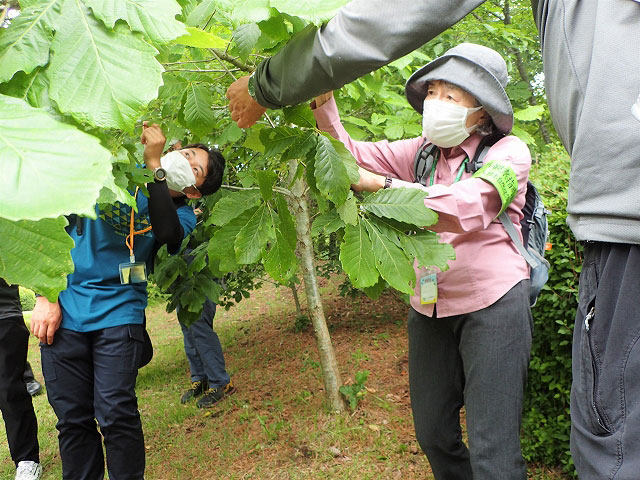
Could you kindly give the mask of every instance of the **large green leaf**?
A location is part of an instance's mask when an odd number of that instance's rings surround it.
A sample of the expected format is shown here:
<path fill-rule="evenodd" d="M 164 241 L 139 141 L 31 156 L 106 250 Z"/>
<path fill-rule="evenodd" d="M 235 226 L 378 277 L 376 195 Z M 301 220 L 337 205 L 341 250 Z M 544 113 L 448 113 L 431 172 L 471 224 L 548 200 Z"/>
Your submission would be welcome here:
<path fill-rule="evenodd" d="M 382 277 L 394 288 L 401 292 L 411 294 L 413 293 L 415 281 L 415 275 L 411 261 L 400 248 L 396 245 L 387 228 L 374 218 L 370 219 L 362 218 L 360 222 L 364 224 L 372 244 L 372 251 L 375 259 L 376 267 Z"/>
<path fill-rule="evenodd" d="M 313 222 L 311 233 L 314 237 L 321 233 L 328 235 L 336 231 L 345 226 L 344 222 L 335 210 L 330 210 L 328 212 L 318 215 Z"/>
<path fill-rule="evenodd" d="M 91 8 L 94 15 L 112 30 L 118 20 L 124 20 L 133 31 L 144 33 L 148 37 L 154 42 L 165 43 L 187 33 L 183 24 L 175 19 L 175 16 L 181 13 L 180 5 L 174 0 L 83 0 L 85 4 Z"/>
<path fill-rule="evenodd" d="M 291 277 L 295 272 L 298 262 L 295 254 L 295 250 L 289 246 L 280 229 L 275 229 L 275 239 L 270 242 L 270 246 L 264 260 L 264 268 L 269 275 L 281 284 L 286 284 Z"/>
<path fill-rule="evenodd" d="M 336 206 L 340 206 L 345 202 L 350 189 L 351 184 L 346 167 L 341 157 L 337 152 L 330 140 L 324 136 L 319 136 L 317 146 L 315 157 L 315 173 L 316 185 L 318 189 L 323 195 L 331 200 Z"/>
<path fill-rule="evenodd" d="M 240 231 L 252 217 L 257 208 L 246 211 L 232 220 L 226 225 L 218 229 L 211 240 L 209 241 L 208 252 L 210 259 L 218 259 L 220 262 L 218 267 L 221 272 L 228 272 L 237 270 L 239 266 L 236 257 L 234 245 L 236 239 Z"/>
<path fill-rule="evenodd" d="M 532 121 L 539 120 L 542 116 L 545 110 L 544 105 L 532 105 L 523 109 L 515 111 L 514 116 L 517 120 L 524 121 Z"/>
<path fill-rule="evenodd" d="M 232 19 L 235 21 L 240 23 L 245 22 L 259 22 L 268 19 L 270 15 L 269 8 L 269 0 L 235 0 L 233 4 Z"/>
<path fill-rule="evenodd" d="M 281 153 L 306 133 L 300 129 L 289 127 L 283 127 L 278 127 L 260 130 L 260 139 L 265 147 L 264 155 L 268 157 L 276 156 Z"/>
<path fill-rule="evenodd" d="M 290 215 L 284 204 L 284 212 L 280 204 L 278 213 L 269 209 L 270 218 L 273 225 L 279 224 L 275 231 L 275 238 L 270 242 L 269 249 L 264 259 L 264 267 L 268 274 L 282 284 L 286 284 L 293 274 L 297 266 L 297 258 L 295 254 L 295 236 L 292 244 L 290 234 L 287 230 L 292 225 Z M 282 219 L 286 219 L 288 214 L 289 218 L 283 222 Z"/>
<path fill-rule="evenodd" d="M 320 23 L 333 17 L 338 10 L 343 6 L 347 4 L 351 0 L 271 0 L 271 7 L 275 8 L 281 12 L 296 16 L 315 23 Z"/>
<path fill-rule="evenodd" d="M 276 206 L 278 210 L 279 223 L 278 227 L 282 233 L 286 241 L 288 242 L 292 249 L 295 249 L 297 242 L 296 228 L 294 219 L 289 210 L 285 198 L 280 194 L 276 194 Z"/>
<path fill-rule="evenodd" d="M 214 112 L 211 108 L 213 101 L 212 95 L 206 87 L 200 84 L 190 83 L 187 88 L 184 109 L 184 118 L 186 122 L 186 126 L 199 135 L 210 131 L 215 120 Z"/>
<path fill-rule="evenodd" d="M 187 27 L 187 33 L 184 35 L 176 39 L 175 42 L 179 44 L 199 48 L 225 48 L 228 42 L 228 41 L 214 34 L 192 27 Z"/>
<path fill-rule="evenodd" d="M 95 216 L 94 206 L 101 188 L 110 176 L 111 169 L 110 154 L 95 138 L 82 132 L 71 126 L 57 122 L 42 110 L 31 107 L 22 100 L 0 94 L 0 163 L 2 167 L 0 178 L 0 216 L 10 220 L 54 218 L 62 214 L 77 213 L 90 216 Z"/>
<path fill-rule="evenodd" d="M 49 83 L 44 70 L 42 67 L 36 67 L 33 72 L 27 75 L 23 72 L 17 72 L 9 82 L 4 84 L 0 85 L 0 94 L 3 94 L 21 99 L 28 103 L 34 107 L 48 109 L 50 114 L 53 114 L 54 110 L 48 95 Z"/>
<path fill-rule="evenodd" d="M 251 208 L 258 206 L 261 200 L 261 195 L 259 191 L 239 191 L 239 192 L 231 194 L 221 199 L 217 202 L 212 210 L 211 215 L 207 223 L 208 225 L 213 224 L 220 226 L 224 225 L 236 218 Z"/>
<path fill-rule="evenodd" d="M 275 173 L 270 171 L 264 170 L 260 170 L 256 172 L 256 175 L 262 196 L 265 201 L 270 201 L 273 196 L 273 188 L 276 181 L 278 177 Z"/>
<path fill-rule="evenodd" d="M 261 34 L 261 31 L 257 24 L 253 23 L 250 23 L 241 25 L 234 31 L 233 36 L 236 45 L 241 59 L 245 60 L 249 55 L 255 46 Z"/>
<path fill-rule="evenodd" d="M 284 116 L 286 123 L 296 125 L 307 128 L 316 128 L 316 123 L 312 111 L 306 103 L 283 108 Z"/>
<path fill-rule="evenodd" d="M 215 12 L 218 6 L 218 0 L 204 0 L 194 8 L 188 15 L 186 20 L 186 24 L 190 26 L 197 27 L 204 27 L 204 24 L 209 21 L 209 20 Z"/>
<path fill-rule="evenodd" d="M 306 157 L 311 151 L 315 149 L 317 142 L 318 135 L 312 130 L 299 130 L 299 134 L 290 146 L 286 148 L 285 152 L 281 156 L 282 161 L 286 161 L 292 159 L 300 159 Z"/>
<path fill-rule="evenodd" d="M 379 276 L 374 260 L 372 243 L 367 233 L 366 228 L 361 221 L 356 226 L 347 225 L 345 229 L 344 239 L 340 246 L 340 259 L 343 269 L 348 275 L 353 285 L 357 288 L 371 287 L 377 283 Z"/>
<path fill-rule="evenodd" d="M 358 205 L 355 197 L 354 197 L 352 192 L 349 192 L 347 200 L 340 206 L 336 209 L 341 219 L 347 224 L 356 225 L 358 218 Z"/>
<path fill-rule="evenodd" d="M 263 249 L 272 237 L 273 227 L 272 219 L 267 205 L 263 205 L 257 209 L 249 220 L 242 228 L 239 232 L 235 240 L 234 246 L 238 263 L 243 264 L 248 264 L 257 262 L 260 258 Z"/>
<path fill-rule="evenodd" d="M 36 67 L 47 64 L 49 60 L 49 46 L 52 36 L 53 28 L 52 24 L 53 16 L 59 12 L 59 0 L 49 0 L 26 8 L 13 20 L 8 28 L 0 28 L 0 83 L 8 80 L 18 71 L 29 73 Z"/>
<path fill-rule="evenodd" d="M 92 16 L 80 0 L 65 0 L 60 21 L 61 27 L 57 32 L 51 45 L 54 54 L 47 72 L 50 79 L 50 97 L 55 100 L 61 112 L 69 113 L 82 122 L 87 122 L 99 127 L 118 128 L 131 131 L 147 103 L 155 98 L 162 81 L 161 75 L 162 67 L 154 58 L 158 51 L 121 24 L 117 24 L 115 30 L 108 30 Z"/>
<path fill-rule="evenodd" d="M 56 300 L 59 292 L 65 289 L 67 285 L 66 276 L 73 272 L 73 263 L 71 259 L 70 251 L 74 244 L 64 228 L 67 224 L 65 217 L 59 217 L 54 219 L 43 219 L 37 222 L 23 220 L 15 222 L 0 218 L 0 276 L 10 283 L 19 284 L 32 289 L 48 298 L 52 302 Z"/>
<path fill-rule="evenodd" d="M 452 246 L 445 243 L 440 243 L 439 236 L 435 232 L 424 229 L 415 229 L 413 226 L 390 219 L 382 218 L 376 218 L 378 224 L 383 224 L 388 233 L 388 237 L 392 239 L 410 258 L 416 258 L 420 266 L 425 267 L 435 266 L 442 271 L 449 269 L 448 260 L 455 260 L 455 252 Z"/>
<path fill-rule="evenodd" d="M 436 233 L 424 230 L 411 234 L 401 236 L 405 249 L 409 254 L 417 259 L 420 267 L 430 267 L 434 266 L 443 271 L 449 269 L 448 261 L 456 258 L 455 252 L 453 248 L 450 244 L 440 243 Z"/>
<path fill-rule="evenodd" d="M 436 223 L 438 218 L 436 213 L 429 209 L 424 204 L 425 192 L 419 189 L 407 188 L 395 188 L 393 189 L 384 189 L 366 197 L 362 202 L 361 205 L 365 210 L 381 217 L 385 217 L 393 219 L 420 227 L 428 226 Z"/>
<path fill-rule="evenodd" d="M 343 143 L 327 134 L 323 134 L 329 139 L 334 148 L 336 152 L 341 158 L 345 166 L 349 180 L 351 184 L 357 184 L 360 178 L 358 165 L 355 159 L 349 150 L 345 147 Z"/>

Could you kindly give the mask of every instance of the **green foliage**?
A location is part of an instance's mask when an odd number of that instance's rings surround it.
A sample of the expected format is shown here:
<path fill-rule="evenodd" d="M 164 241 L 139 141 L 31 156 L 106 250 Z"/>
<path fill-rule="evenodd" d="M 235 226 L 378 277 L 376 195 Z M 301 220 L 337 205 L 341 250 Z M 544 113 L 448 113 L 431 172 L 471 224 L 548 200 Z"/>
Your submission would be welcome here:
<path fill-rule="evenodd" d="M 534 318 L 534 330 L 532 352 L 524 411 L 522 444 L 524 457 L 529 461 L 549 465 L 561 465 L 567 473 L 573 473 L 573 465 L 570 457 L 569 446 L 570 420 L 569 405 L 571 382 L 571 344 L 577 301 L 578 280 L 582 261 L 582 247 L 575 239 L 566 223 L 566 207 L 570 161 L 565 151 L 560 147 L 556 147 L 542 157 L 532 171 L 532 178 L 541 193 L 546 207 L 550 210 L 549 223 L 551 250 L 545 254 L 551 265 L 549 280 L 543 289 L 536 305 L 532 310 Z"/>
<path fill-rule="evenodd" d="M 70 251 L 73 246 L 73 241 L 67 234 L 65 230 L 67 222 L 63 216 L 55 219 L 44 219 L 37 221 L 21 220 L 14 222 L 0 218 L 0 232 L 2 236 L 0 247 L 0 277 L 5 279 L 8 283 L 19 284 L 37 291 L 52 301 L 56 300 L 58 292 L 67 287 L 66 275 L 73 270 Z"/>
<path fill-rule="evenodd" d="M 22 311 L 31 311 L 35 307 L 36 299 L 35 293 L 31 290 L 27 288 L 20 286 L 19 289 L 20 300 Z"/>
<path fill-rule="evenodd" d="M 294 332 L 299 333 L 307 330 L 311 323 L 309 316 L 305 315 L 297 315 L 295 319 L 294 326 Z"/>
<path fill-rule="evenodd" d="M 355 375 L 355 380 L 352 384 L 340 386 L 339 392 L 342 394 L 352 410 L 356 409 L 358 404 L 366 394 L 365 384 L 369 376 L 370 372 L 366 370 L 358 371 Z"/>
<path fill-rule="evenodd" d="M 76 212 L 91 216 L 95 215 L 93 206 L 102 186 L 110 180 L 111 165 L 109 152 L 101 146 L 95 138 L 52 118 L 43 111 L 32 107 L 22 100 L 0 94 L 0 150 L 2 154 L 3 175 L 0 179 L 0 217 L 10 220 L 36 220 Z M 77 154 L 83 155 L 82 161 L 78 161 Z"/>

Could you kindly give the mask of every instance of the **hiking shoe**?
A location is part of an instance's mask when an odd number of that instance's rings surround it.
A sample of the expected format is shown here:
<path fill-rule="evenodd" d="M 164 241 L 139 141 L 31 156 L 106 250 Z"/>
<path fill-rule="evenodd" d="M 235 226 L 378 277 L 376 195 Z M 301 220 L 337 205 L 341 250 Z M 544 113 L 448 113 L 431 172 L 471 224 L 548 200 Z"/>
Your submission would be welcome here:
<path fill-rule="evenodd" d="M 182 395 L 181 399 L 181 403 L 184 404 L 190 400 L 198 397 L 202 395 L 207 389 L 207 380 L 198 381 L 192 382 L 191 387 Z"/>
<path fill-rule="evenodd" d="M 213 406 L 216 403 L 220 401 L 227 396 L 235 393 L 236 389 L 231 381 L 227 385 L 219 387 L 213 388 L 209 388 L 204 394 L 201 399 L 198 400 L 197 405 L 200 408 L 205 408 Z"/>
<path fill-rule="evenodd" d="M 20 461 L 18 464 L 14 480 L 40 480 L 42 473 L 42 468 L 40 464 L 32 461 Z"/>
<path fill-rule="evenodd" d="M 25 383 L 28 392 L 32 397 L 42 393 L 43 389 L 43 386 L 36 380 L 32 380 Z"/>

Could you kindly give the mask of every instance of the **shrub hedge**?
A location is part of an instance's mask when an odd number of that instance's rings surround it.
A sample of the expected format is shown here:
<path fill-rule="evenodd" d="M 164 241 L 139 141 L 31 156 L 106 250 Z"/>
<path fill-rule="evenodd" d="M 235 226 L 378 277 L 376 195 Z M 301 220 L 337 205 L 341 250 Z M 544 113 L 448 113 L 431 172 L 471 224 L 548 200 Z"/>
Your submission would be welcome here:
<path fill-rule="evenodd" d="M 530 462 L 553 466 L 561 466 L 566 474 L 571 476 L 575 474 L 569 451 L 570 418 L 569 405 L 571 382 L 571 349 L 573 328 L 577 303 L 578 280 L 582 261 L 582 246 L 575 239 L 566 223 L 566 208 L 570 162 L 568 155 L 562 147 L 554 147 L 540 158 L 532 168 L 531 179 L 538 188 L 546 206 L 551 212 L 549 216 L 549 230 L 552 249 L 545 254 L 551 265 L 549 279 L 532 311 L 534 319 L 534 333 L 528 383 L 524 408 L 522 442 L 524 457 Z"/>
<path fill-rule="evenodd" d="M 35 293 L 31 290 L 21 286 L 19 288 L 19 292 L 22 311 L 31 311 L 35 307 L 36 299 Z"/>

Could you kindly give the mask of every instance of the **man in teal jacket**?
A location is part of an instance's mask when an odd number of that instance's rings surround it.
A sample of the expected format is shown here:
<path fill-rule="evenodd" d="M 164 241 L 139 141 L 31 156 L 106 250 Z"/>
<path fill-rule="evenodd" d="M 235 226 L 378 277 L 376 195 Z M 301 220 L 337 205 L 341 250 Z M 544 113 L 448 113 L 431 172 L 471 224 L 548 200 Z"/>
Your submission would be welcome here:
<path fill-rule="evenodd" d="M 533 0 L 532 5 L 541 40 L 547 97 L 554 125 L 572 159 L 567 220 L 577 239 L 586 244 L 573 346 L 573 382 L 571 398 L 572 431 L 571 442 L 572 456 L 581 479 L 638 479 L 640 468 L 640 313 L 635 301 L 640 295 L 640 52 L 640 0 Z M 447 1 L 443 0 L 354 0 L 339 11 L 335 18 L 322 27 L 309 26 L 273 57 L 262 61 L 251 78 L 242 76 L 227 92 L 232 117 L 243 129 L 253 125 L 266 109 L 300 103 L 322 93 L 333 90 L 420 47 L 480 5 L 484 0 Z"/>

